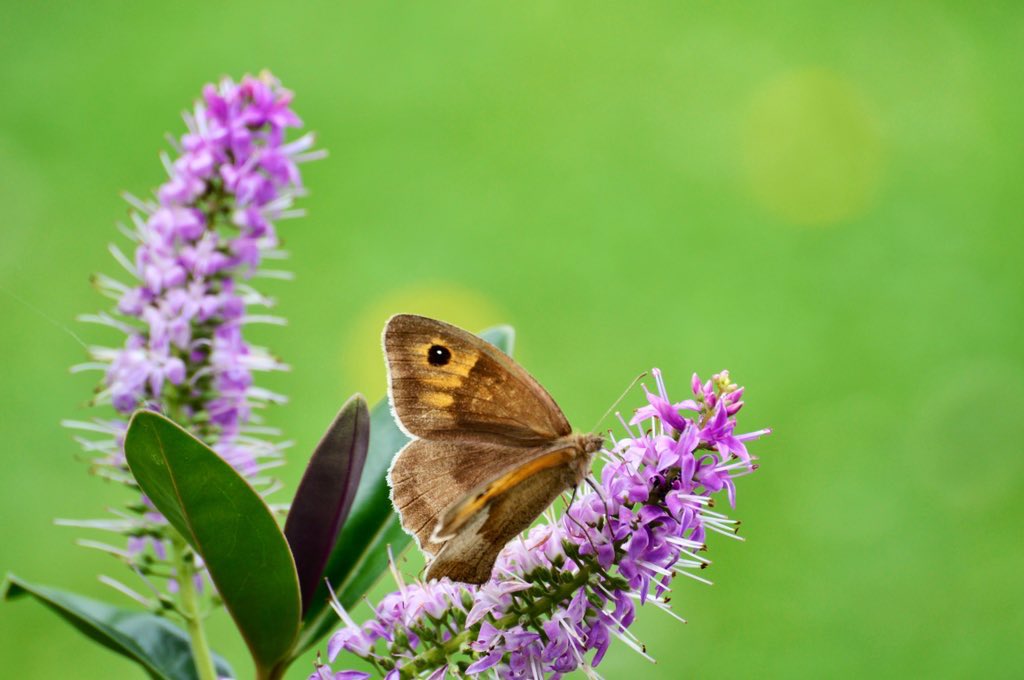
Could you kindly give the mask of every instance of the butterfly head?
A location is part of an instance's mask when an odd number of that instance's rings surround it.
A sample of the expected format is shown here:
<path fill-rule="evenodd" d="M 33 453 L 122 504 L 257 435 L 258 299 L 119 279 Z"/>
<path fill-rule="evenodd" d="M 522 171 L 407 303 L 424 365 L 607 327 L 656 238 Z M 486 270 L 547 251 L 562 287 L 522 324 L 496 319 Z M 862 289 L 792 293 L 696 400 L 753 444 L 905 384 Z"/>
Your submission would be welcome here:
<path fill-rule="evenodd" d="M 601 449 L 604 443 L 604 439 L 601 435 L 593 433 L 587 434 L 578 434 L 576 435 L 578 449 L 585 454 L 592 454 Z"/>
<path fill-rule="evenodd" d="M 572 435 L 575 444 L 576 454 L 572 462 L 569 467 L 575 483 L 581 480 L 591 471 L 591 465 L 594 453 L 600 450 L 603 446 L 604 441 L 602 436 L 597 434 L 577 434 Z"/>

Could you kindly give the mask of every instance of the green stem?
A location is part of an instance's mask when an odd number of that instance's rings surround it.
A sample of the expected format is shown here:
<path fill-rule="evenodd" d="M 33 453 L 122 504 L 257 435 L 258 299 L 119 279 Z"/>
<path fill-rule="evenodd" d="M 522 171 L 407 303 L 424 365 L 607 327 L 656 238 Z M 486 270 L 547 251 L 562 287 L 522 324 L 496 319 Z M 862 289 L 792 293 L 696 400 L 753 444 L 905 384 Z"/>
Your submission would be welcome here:
<path fill-rule="evenodd" d="M 264 669 L 257 666 L 256 680 L 282 680 L 291 663 L 288 659 L 284 659 L 270 669 Z"/>
<path fill-rule="evenodd" d="M 573 579 L 554 588 L 552 592 L 536 600 L 525 610 L 510 613 L 493 622 L 497 629 L 502 629 L 515 623 L 524 615 L 530 618 L 549 612 L 556 605 L 569 598 L 589 581 L 591 574 L 591 567 L 583 566 Z M 411 663 L 402 665 L 401 672 L 402 678 L 413 678 L 421 671 L 437 667 L 478 634 L 479 625 L 472 627 L 453 637 L 442 645 L 429 649 L 416 656 Z"/>
<path fill-rule="evenodd" d="M 200 611 L 198 594 L 194 583 L 195 567 L 191 552 L 180 535 L 175 535 L 172 539 L 172 547 L 178 582 L 180 607 L 185 618 L 192 645 L 193 658 L 199 680 L 218 680 L 210 647 L 207 640 Z"/>

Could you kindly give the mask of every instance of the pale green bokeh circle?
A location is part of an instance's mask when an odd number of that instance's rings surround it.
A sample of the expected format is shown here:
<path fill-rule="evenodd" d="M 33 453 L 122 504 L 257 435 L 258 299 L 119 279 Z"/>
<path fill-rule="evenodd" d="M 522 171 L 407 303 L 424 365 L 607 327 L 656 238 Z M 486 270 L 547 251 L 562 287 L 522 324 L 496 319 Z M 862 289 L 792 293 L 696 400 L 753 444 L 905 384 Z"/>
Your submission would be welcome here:
<path fill-rule="evenodd" d="M 863 94 L 851 83 L 838 74 L 824 69 L 813 68 L 788 72 L 773 78 L 758 88 L 751 99 L 742 129 L 742 163 L 748 190 L 757 203 L 782 220 L 799 225 L 828 225 L 859 215 L 870 204 L 880 180 L 883 151 L 876 120 Z"/>
<path fill-rule="evenodd" d="M 1019 409 L 1024 403 L 1024 371 L 1013 362 L 987 357 L 978 357 L 959 366 L 944 366 L 919 388 L 914 403 L 913 416 L 909 419 L 901 452 L 910 453 L 901 457 L 907 465 L 906 475 L 915 477 L 926 498 L 940 500 L 941 504 L 957 512 L 980 519 L 1006 505 L 1019 494 L 1024 482 L 1024 459 L 1018 453 L 1020 447 L 1007 436 L 1018 428 Z"/>

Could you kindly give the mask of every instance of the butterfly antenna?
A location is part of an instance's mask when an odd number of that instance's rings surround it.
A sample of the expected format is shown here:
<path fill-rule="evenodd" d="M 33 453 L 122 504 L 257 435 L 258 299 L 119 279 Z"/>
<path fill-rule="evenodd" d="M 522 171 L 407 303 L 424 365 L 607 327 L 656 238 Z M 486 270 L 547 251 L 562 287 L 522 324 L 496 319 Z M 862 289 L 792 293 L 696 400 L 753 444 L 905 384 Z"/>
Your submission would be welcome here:
<path fill-rule="evenodd" d="M 568 518 L 581 529 L 591 546 L 595 556 L 599 553 L 588 528 L 574 517 L 573 517 L 569 511 L 569 507 L 567 507 L 563 515 Z M 573 493 L 570 502 L 570 507 L 572 502 L 575 498 L 578 489 L 578 485 L 573 487 Z"/>
<path fill-rule="evenodd" d="M 566 512 L 571 507 L 576 498 L 578 490 L 578 484 L 572 487 L 572 493 L 568 502 L 566 506 Z"/>
<path fill-rule="evenodd" d="M 647 372 L 643 372 L 637 376 L 601 417 L 590 431 L 595 432 L 597 428 L 613 411 L 626 396 L 636 385 L 637 383 L 647 375 Z"/>
<path fill-rule="evenodd" d="M 406 585 L 398 568 L 394 555 L 391 544 L 387 544 L 388 564 L 393 578 L 398 586 L 400 591 L 404 591 L 406 589 Z"/>

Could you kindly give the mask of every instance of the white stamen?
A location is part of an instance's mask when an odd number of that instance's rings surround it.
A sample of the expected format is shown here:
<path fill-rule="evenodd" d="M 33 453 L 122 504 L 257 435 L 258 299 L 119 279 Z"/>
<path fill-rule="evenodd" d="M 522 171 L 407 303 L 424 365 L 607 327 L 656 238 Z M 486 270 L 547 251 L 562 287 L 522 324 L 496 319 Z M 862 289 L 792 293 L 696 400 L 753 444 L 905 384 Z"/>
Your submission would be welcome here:
<path fill-rule="evenodd" d="M 97 314 L 86 314 L 78 315 L 75 319 L 81 322 L 107 326 L 118 330 L 129 335 L 136 333 L 138 329 L 128 324 L 114 318 L 104 312 Z"/>
<path fill-rule="evenodd" d="M 91 529 L 121 533 L 131 530 L 142 525 L 138 521 L 108 520 L 99 519 L 91 520 L 78 520 L 57 518 L 52 521 L 57 526 L 79 528 Z"/>
<path fill-rule="evenodd" d="M 131 240 L 138 242 L 142 240 L 144 235 L 147 231 L 147 224 L 142 215 L 134 211 L 131 215 L 132 222 L 136 228 L 136 232 L 130 236 Z"/>
<path fill-rule="evenodd" d="M 302 163 L 322 159 L 328 157 L 329 154 L 327 150 L 322 150 L 324 149 L 306 153 L 294 155 L 293 160 L 297 163 Z"/>
<path fill-rule="evenodd" d="M 399 590 L 403 591 L 407 588 L 404 580 L 398 570 L 394 558 L 394 556 L 391 544 L 387 545 L 388 562 L 390 571 L 395 582 L 399 587 Z"/>
<path fill-rule="evenodd" d="M 329 581 L 325 578 L 325 583 L 327 586 L 329 593 L 330 606 L 348 627 L 353 628 L 359 628 L 340 602 L 337 597 Z"/>
<path fill-rule="evenodd" d="M 100 542 L 86 539 L 79 539 L 75 543 L 82 547 L 98 550 L 130 561 L 133 556 L 124 549 Z"/>
<path fill-rule="evenodd" d="M 138 231 L 134 231 L 130 229 L 124 224 L 121 222 L 116 223 L 116 227 L 121 234 L 125 236 L 128 240 L 134 243 L 138 243 L 141 240 Z M 136 217 L 137 213 L 132 213 L 133 218 Z"/>
<path fill-rule="evenodd" d="M 631 427 L 627 423 L 624 419 L 619 411 L 616 411 L 615 415 L 618 420 L 623 427 L 627 432 L 631 438 L 636 438 Z M 642 429 L 641 434 L 642 436 Z"/>
<path fill-rule="evenodd" d="M 682 548 L 687 548 L 695 550 L 700 550 L 706 546 L 702 543 L 679 537 L 671 536 L 666 536 L 665 540 L 675 546 Z"/>
<path fill-rule="evenodd" d="M 250 387 L 250 392 L 248 396 L 252 398 L 268 402 L 279 404 L 287 403 L 288 400 L 286 396 L 272 392 L 263 388 Z M 286 370 L 286 368 L 282 368 L 279 370 Z"/>
<path fill-rule="evenodd" d="M 260 474 L 266 471 L 280 467 L 285 464 L 283 460 L 273 460 L 268 462 L 257 465 L 256 468 L 255 473 Z M 269 478 L 259 478 L 259 481 L 263 483 L 267 483 L 271 481 Z"/>
<path fill-rule="evenodd" d="M 581 645 L 583 644 L 583 640 L 573 628 L 569 626 L 564 618 L 559 618 L 559 624 L 569 636 L 574 641 Z M 578 660 L 582 663 L 582 659 L 573 645 L 570 645 L 576 655 Z"/>
<path fill-rule="evenodd" d="M 745 468 L 749 465 L 741 459 L 737 459 L 737 461 L 726 465 L 719 465 L 714 468 L 716 472 L 724 471 L 728 471 L 739 468 Z"/>
<path fill-rule="evenodd" d="M 100 422 L 90 421 L 61 420 L 60 424 L 64 427 L 114 435 L 119 434 L 119 431 L 112 426 Z"/>
<path fill-rule="evenodd" d="M 103 575 L 99 575 L 98 580 L 102 583 L 118 591 L 141 604 L 148 609 L 155 609 L 156 603 L 133 590 L 124 584 L 110 577 Z"/>
<path fill-rule="evenodd" d="M 681 623 L 687 623 L 687 621 L 672 610 L 667 603 L 657 598 L 652 597 L 648 597 L 645 603 L 651 603 L 657 608 L 665 612 Z M 641 596 L 637 593 L 629 592 L 628 595 L 633 599 L 639 601 L 641 600 Z"/>
<path fill-rule="evenodd" d="M 198 133 L 204 137 L 209 136 L 209 118 L 207 114 L 207 109 L 204 104 L 197 102 L 194 108 L 194 118 L 195 128 Z M 231 96 L 233 92 L 226 83 L 222 83 L 222 85 L 219 89 L 221 96 L 226 98 Z"/>
<path fill-rule="evenodd" d="M 525 580 L 522 576 L 506 567 L 503 566 L 499 568 L 499 572 L 509 580 L 516 581 L 521 584 L 532 585 L 532 584 Z"/>
<path fill-rule="evenodd" d="M 114 440 L 89 440 L 75 435 L 74 440 L 83 448 L 86 453 L 92 452 L 111 453 L 119 449 Z"/>
<path fill-rule="evenodd" d="M 290 281 L 294 279 L 294 275 L 291 271 L 261 269 L 253 273 L 253 278 L 263 278 Z"/>
<path fill-rule="evenodd" d="M 126 285 L 115 279 L 104 274 L 97 274 L 93 276 L 95 282 L 99 287 L 106 288 L 121 293 L 127 292 L 130 288 Z"/>
<path fill-rule="evenodd" d="M 122 194 L 122 198 L 138 211 L 142 213 L 149 214 L 153 212 L 153 206 L 151 203 L 145 202 L 132 194 L 127 192 Z"/>
<path fill-rule="evenodd" d="M 198 381 L 205 376 L 213 373 L 213 368 L 208 365 L 194 372 L 189 381 L 190 386 L 194 386 Z"/>
<path fill-rule="evenodd" d="M 672 571 L 671 571 L 660 566 L 643 560 L 638 560 L 636 563 L 647 568 L 657 573 L 661 574 L 665 576 L 672 576 Z"/>
<path fill-rule="evenodd" d="M 275 298 L 263 295 L 251 287 L 240 285 L 235 289 L 237 293 L 247 305 L 261 305 L 269 308 L 274 306 L 276 302 Z"/>
<path fill-rule="evenodd" d="M 673 569 L 678 569 L 682 568 L 691 569 L 700 569 L 705 567 L 706 565 L 700 561 L 680 559 L 673 564 Z"/>
<path fill-rule="evenodd" d="M 679 568 L 675 570 L 677 574 L 683 575 L 703 583 L 707 585 L 713 585 L 713 582 L 709 580 L 692 573 L 683 568 Z"/>
<path fill-rule="evenodd" d="M 120 249 L 116 244 L 109 244 L 108 249 L 117 262 L 130 274 L 136 278 L 139 274 L 134 264 Z"/>
<path fill-rule="evenodd" d="M 312 147 L 315 142 L 315 134 L 311 132 L 305 134 L 293 141 L 280 147 L 280 151 L 287 155 L 292 156 L 296 154 Z"/>
<path fill-rule="evenodd" d="M 161 162 L 164 167 L 167 174 L 170 178 L 174 178 L 176 174 L 172 163 L 169 156 L 166 152 L 160 152 L 160 158 Z"/>
<path fill-rule="evenodd" d="M 713 562 L 711 560 L 698 554 L 684 550 L 680 552 L 680 556 L 685 556 L 689 558 L 694 562 L 700 564 L 710 564 Z"/>
<path fill-rule="evenodd" d="M 733 533 L 737 533 L 739 524 L 736 522 L 731 522 L 720 519 L 722 518 L 708 517 L 702 517 L 703 525 L 710 527 L 714 527 L 724 531 L 728 531 Z"/>
<path fill-rule="evenodd" d="M 738 535 L 733 531 L 727 531 L 720 528 L 716 526 L 708 524 L 707 527 L 716 532 L 735 540 L 743 542 L 745 538 Z"/>
<path fill-rule="evenodd" d="M 115 472 L 111 472 L 104 468 L 100 468 L 90 471 L 99 478 L 132 487 L 138 489 L 133 478 L 124 474 L 119 474 Z"/>
<path fill-rule="evenodd" d="M 106 371 L 108 367 L 106 364 L 94 362 L 87 362 L 85 363 L 76 364 L 70 367 L 69 371 L 73 374 L 91 370 L 95 370 Z"/>
<path fill-rule="evenodd" d="M 287 320 L 282 317 L 270 315 L 244 315 L 241 319 L 241 324 L 256 324 L 261 323 L 280 326 L 284 326 L 287 325 Z"/>
<path fill-rule="evenodd" d="M 619 631 L 612 629 L 612 633 L 633 650 L 652 663 L 657 663 L 655 659 L 647 654 L 640 645 L 622 634 L 622 633 L 627 632 L 625 628 Z"/>
<path fill-rule="evenodd" d="M 165 133 L 165 139 L 167 142 L 177 154 L 181 154 L 183 150 L 177 139 L 169 133 Z M 184 115 L 188 115 L 187 113 Z"/>

